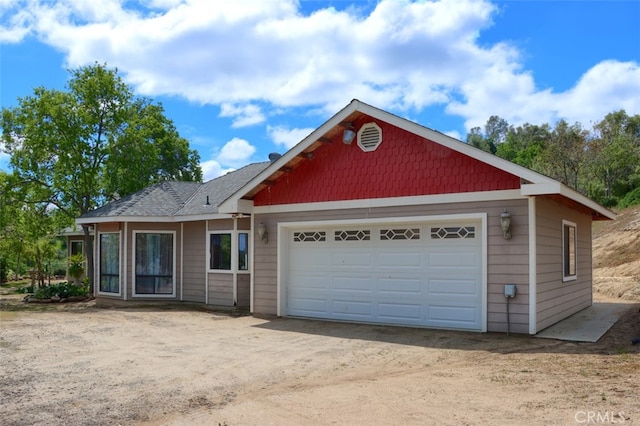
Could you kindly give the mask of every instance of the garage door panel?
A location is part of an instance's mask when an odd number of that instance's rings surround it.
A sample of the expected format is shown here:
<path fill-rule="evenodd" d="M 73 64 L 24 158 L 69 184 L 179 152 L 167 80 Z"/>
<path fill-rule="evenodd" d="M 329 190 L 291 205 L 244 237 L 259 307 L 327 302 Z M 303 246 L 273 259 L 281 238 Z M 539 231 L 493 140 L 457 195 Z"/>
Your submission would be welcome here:
<path fill-rule="evenodd" d="M 477 282 L 473 280 L 453 280 L 449 279 L 445 280 L 440 280 L 435 279 L 429 280 L 428 289 L 428 294 L 431 296 L 469 296 L 475 298 L 479 296 Z"/>
<path fill-rule="evenodd" d="M 370 293 L 372 292 L 371 285 L 371 281 L 368 276 L 352 277 L 338 276 L 333 279 L 333 288 L 338 294 L 343 292 Z"/>
<path fill-rule="evenodd" d="M 481 323 L 483 316 L 482 277 L 483 265 L 481 227 L 478 223 L 443 227 L 424 223 L 407 226 L 409 233 L 401 226 L 359 226 L 357 232 L 345 231 L 336 232 L 331 228 L 301 232 L 306 236 L 324 232 L 326 239 L 291 243 L 285 282 L 286 315 L 364 322 L 478 330 L 483 328 Z M 355 240 L 361 234 L 367 238 Z"/>
<path fill-rule="evenodd" d="M 296 286 L 290 289 L 295 292 L 299 292 L 309 290 L 326 289 L 328 285 L 326 275 L 298 275 L 296 283 Z"/>
<path fill-rule="evenodd" d="M 381 279 L 378 280 L 378 290 L 379 294 L 385 297 L 395 297 L 406 298 L 411 295 L 415 296 L 419 296 L 422 292 L 424 286 L 423 281 L 419 276 L 415 278 Z"/>
<path fill-rule="evenodd" d="M 402 323 L 409 319 L 415 322 L 419 322 L 422 317 L 422 305 L 416 304 L 412 305 L 406 304 L 380 303 L 378 307 L 378 315 L 381 319 L 395 323 L 399 322 Z"/>
<path fill-rule="evenodd" d="M 315 268 L 322 267 L 326 267 L 332 264 L 332 252 L 329 250 L 316 249 L 312 251 L 308 250 L 305 250 L 301 248 L 301 249 L 293 251 L 291 259 L 300 266 Z"/>
<path fill-rule="evenodd" d="M 372 263 L 372 255 L 369 253 L 345 252 L 334 253 L 332 259 L 332 264 L 341 267 L 345 267 L 356 266 L 354 267 L 370 266 Z"/>
<path fill-rule="evenodd" d="M 422 259 L 422 253 L 417 253 L 413 252 L 409 253 L 395 253 L 383 252 L 378 255 L 378 265 L 382 268 L 390 268 L 394 269 L 399 268 L 408 268 L 412 267 L 417 269 L 422 267 L 423 262 Z"/>
<path fill-rule="evenodd" d="M 323 297 L 314 298 L 308 297 L 298 297 L 292 296 L 290 300 L 291 305 L 296 307 L 291 312 L 295 315 L 306 316 L 323 317 L 327 310 L 328 305 L 327 300 Z"/>
<path fill-rule="evenodd" d="M 457 327 L 464 328 L 475 328 L 479 318 L 479 312 L 477 308 L 471 307 L 434 306 L 430 306 L 428 310 L 428 316 L 430 321 L 442 324 L 456 324 Z"/>
<path fill-rule="evenodd" d="M 373 305 L 369 302 L 362 302 L 351 300 L 333 300 L 331 304 L 333 314 L 339 317 L 338 319 L 350 319 L 357 318 L 360 320 L 367 320 L 373 315 L 372 309 Z"/>
<path fill-rule="evenodd" d="M 467 267 L 472 268 L 476 268 L 479 264 L 480 259 L 475 252 L 461 251 L 455 252 L 441 252 L 431 253 L 429 257 L 429 265 L 432 267 L 449 267 L 462 268 Z"/>

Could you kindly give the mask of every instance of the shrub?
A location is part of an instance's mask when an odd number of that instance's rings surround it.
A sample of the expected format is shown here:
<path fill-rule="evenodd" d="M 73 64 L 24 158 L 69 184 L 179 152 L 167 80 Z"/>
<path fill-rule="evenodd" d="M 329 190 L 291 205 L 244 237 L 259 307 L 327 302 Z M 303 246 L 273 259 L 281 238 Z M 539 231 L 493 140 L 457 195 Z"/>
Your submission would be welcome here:
<path fill-rule="evenodd" d="M 53 297 L 57 296 L 61 298 L 67 298 L 75 296 L 84 296 L 88 295 L 88 287 L 85 285 L 77 285 L 67 282 L 62 282 L 62 283 L 51 285 L 38 289 L 34 295 L 34 298 L 39 299 L 50 299 Z"/>
<path fill-rule="evenodd" d="M 622 209 L 636 205 L 640 203 L 640 187 L 639 187 L 629 192 L 622 198 L 618 204 L 618 207 Z"/>

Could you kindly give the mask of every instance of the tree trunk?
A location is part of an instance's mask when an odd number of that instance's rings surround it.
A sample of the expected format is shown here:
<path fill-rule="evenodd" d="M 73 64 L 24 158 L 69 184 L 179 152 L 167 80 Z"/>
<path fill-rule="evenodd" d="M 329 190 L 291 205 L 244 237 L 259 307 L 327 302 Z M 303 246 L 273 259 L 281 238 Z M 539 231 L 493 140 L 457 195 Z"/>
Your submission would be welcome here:
<path fill-rule="evenodd" d="M 89 280 L 89 293 L 94 296 L 94 261 L 93 240 L 90 231 L 90 226 L 82 224 L 85 240 L 85 248 L 86 246 L 85 254 L 87 261 L 86 275 Z"/>

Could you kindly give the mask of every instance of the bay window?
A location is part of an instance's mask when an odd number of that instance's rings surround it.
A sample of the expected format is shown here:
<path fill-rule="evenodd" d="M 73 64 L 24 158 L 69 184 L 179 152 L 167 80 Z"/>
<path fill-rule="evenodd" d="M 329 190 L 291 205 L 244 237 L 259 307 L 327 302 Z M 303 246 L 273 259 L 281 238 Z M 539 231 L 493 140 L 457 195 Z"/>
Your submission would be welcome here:
<path fill-rule="evenodd" d="M 99 292 L 103 293 L 120 294 L 120 233 L 101 233 L 99 239 Z"/>
<path fill-rule="evenodd" d="M 151 232 L 135 231 L 134 248 L 135 281 L 134 285 L 135 295 L 152 295 L 175 296 L 175 282 L 174 278 L 175 262 L 175 232 Z"/>

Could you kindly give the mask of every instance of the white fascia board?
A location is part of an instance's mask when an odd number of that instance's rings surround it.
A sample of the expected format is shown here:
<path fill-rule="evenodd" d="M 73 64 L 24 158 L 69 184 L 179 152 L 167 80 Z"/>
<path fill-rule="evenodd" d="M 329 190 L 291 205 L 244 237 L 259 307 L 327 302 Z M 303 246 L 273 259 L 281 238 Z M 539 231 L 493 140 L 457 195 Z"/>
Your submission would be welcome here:
<path fill-rule="evenodd" d="M 224 214 L 219 213 L 215 214 L 192 215 L 174 216 L 164 216 L 160 217 L 156 216 L 109 216 L 101 217 L 79 218 L 74 221 L 79 225 L 86 224 L 108 223 L 119 222 L 142 223 L 174 223 L 221 219 L 228 219 L 233 217 L 229 214 Z"/>
<path fill-rule="evenodd" d="M 372 208 L 395 206 L 430 205 L 437 204 L 494 201 L 524 199 L 528 198 L 520 194 L 520 190 L 502 190 L 498 191 L 487 191 L 463 193 L 445 194 L 403 197 L 381 198 L 309 203 L 285 204 L 281 205 L 259 206 L 254 207 L 253 214 L 283 213 L 286 212 L 303 212 L 327 210 L 336 210 Z"/>
<path fill-rule="evenodd" d="M 151 217 L 143 216 L 103 216 L 105 217 L 100 217 L 78 218 L 75 220 L 76 224 L 95 224 L 100 223 L 123 222 L 159 222 L 163 223 L 174 222 L 174 218 L 170 216 L 155 216 Z"/>
<path fill-rule="evenodd" d="M 527 184 L 521 184 L 521 193 L 526 196 L 543 195 L 556 194 L 560 194 L 562 186 L 560 182 L 547 182 L 549 183 Z"/>
<path fill-rule="evenodd" d="M 228 202 L 223 203 L 218 209 L 220 213 L 232 214 L 235 213 L 252 214 L 254 209 L 253 200 L 239 199 L 229 199 Z"/>
<path fill-rule="evenodd" d="M 574 190 L 564 185 L 561 185 L 561 190 L 560 194 L 581 204 L 597 212 L 603 216 L 608 218 L 611 220 L 616 220 L 617 215 L 594 201 Z"/>
<path fill-rule="evenodd" d="M 363 113 L 379 119 L 397 127 L 430 140 L 448 148 L 480 161 L 531 182 L 538 183 L 542 183 L 553 182 L 553 179 L 501 158 L 495 155 L 469 145 L 459 140 L 423 126 L 419 124 L 397 116 L 369 105 L 360 103 L 358 110 Z"/>
<path fill-rule="evenodd" d="M 525 184 L 521 185 L 521 193 L 526 196 L 547 195 L 561 195 L 578 203 L 592 210 L 609 219 L 615 220 L 617 215 L 594 201 L 565 185 L 559 182 L 555 181 L 550 183 L 538 184 Z"/>
<path fill-rule="evenodd" d="M 222 212 L 233 212 L 233 207 L 237 205 L 238 201 L 256 186 L 261 183 L 276 171 L 288 163 L 288 162 L 301 153 L 308 147 L 323 136 L 334 127 L 338 125 L 351 114 L 356 111 L 361 103 L 354 99 L 351 103 L 315 130 L 300 142 L 271 164 L 264 170 L 221 204 L 219 205 L 218 210 Z"/>

